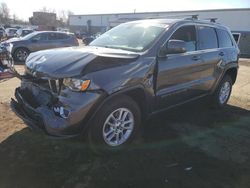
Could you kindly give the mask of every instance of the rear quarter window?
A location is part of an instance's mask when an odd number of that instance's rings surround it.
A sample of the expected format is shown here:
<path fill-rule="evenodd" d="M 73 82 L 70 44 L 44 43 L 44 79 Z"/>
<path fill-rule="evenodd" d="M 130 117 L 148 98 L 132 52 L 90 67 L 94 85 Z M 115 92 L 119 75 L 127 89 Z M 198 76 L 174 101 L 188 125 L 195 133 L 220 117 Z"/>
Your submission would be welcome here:
<path fill-rule="evenodd" d="M 222 48 L 231 47 L 233 46 L 233 42 L 229 34 L 226 30 L 217 29 L 217 31 L 219 42 L 219 47 Z"/>
<path fill-rule="evenodd" d="M 198 26 L 198 34 L 199 48 L 200 50 L 213 49 L 218 48 L 218 42 L 216 32 L 214 28 L 205 26 Z"/>
<path fill-rule="evenodd" d="M 70 36 L 66 34 L 61 33 L 57 33 L 57 39 L 60 40 L 66 39 L 70 38 Z"/>

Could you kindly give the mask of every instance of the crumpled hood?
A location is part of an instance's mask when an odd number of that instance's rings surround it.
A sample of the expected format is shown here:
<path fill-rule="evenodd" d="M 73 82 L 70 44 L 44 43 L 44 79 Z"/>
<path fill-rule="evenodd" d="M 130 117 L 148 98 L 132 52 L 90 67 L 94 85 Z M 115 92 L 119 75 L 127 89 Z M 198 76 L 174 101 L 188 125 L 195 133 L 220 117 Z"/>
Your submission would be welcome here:
<path fill-rule="evenodd" d="M 46 77 L 58 79 L 68 77 L 72 77 L 89 73 L 107 68 L 110 68 L 134 61 L 140 56 L 135 53 L 123 50 L 94 47 L 89 46 L 87 47 L 74 47 L 57 49 L 47 50 L 36 52 L 30 54 L 26 61 L 26 68 L 27 72 L 35 76 L 40 77 Z"/>

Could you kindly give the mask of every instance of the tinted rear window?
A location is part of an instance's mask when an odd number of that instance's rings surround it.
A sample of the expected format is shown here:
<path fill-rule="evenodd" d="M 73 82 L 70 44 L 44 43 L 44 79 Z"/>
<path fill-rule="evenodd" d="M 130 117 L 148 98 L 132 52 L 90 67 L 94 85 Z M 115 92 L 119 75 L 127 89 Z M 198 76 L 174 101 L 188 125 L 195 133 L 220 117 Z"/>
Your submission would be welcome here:
<path fill-rule="evenodd" d="M 220 48 L 231 47 L 233 46 L 233 43 L 229 34 L 227 31 L 219 29 L 217 29 L 217 31 L 219 42 L 219 46 Z"/>
<path fill-rule="evenodd" d="M 64 39 L 68 39 L 70 36 L 66 34 L 61 33 L 57 33 L 57 39 L 59 40 Z"/>
<path fill-rule="evenodd" d="M 199 26 L 198 32 L 199 40 L 199 49 L 202 50 L 218 48 L 218 44 L 216 32 L 214 28 L 210 27 L 203 26 Z"/>

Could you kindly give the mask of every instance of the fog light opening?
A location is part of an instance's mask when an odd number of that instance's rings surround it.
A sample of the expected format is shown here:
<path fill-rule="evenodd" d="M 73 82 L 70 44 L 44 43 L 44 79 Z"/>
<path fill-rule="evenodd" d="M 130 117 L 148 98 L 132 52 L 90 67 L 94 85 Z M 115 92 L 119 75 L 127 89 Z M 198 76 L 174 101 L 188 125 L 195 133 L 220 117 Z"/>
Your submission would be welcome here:
<path fill-rule="evenodd" d="M 61 117 L 65 119 L 69 117 L 70 113 L 71 112 L 63 107 L 54 107 L 53 109 L 56 114 L 61 116 Z"/>

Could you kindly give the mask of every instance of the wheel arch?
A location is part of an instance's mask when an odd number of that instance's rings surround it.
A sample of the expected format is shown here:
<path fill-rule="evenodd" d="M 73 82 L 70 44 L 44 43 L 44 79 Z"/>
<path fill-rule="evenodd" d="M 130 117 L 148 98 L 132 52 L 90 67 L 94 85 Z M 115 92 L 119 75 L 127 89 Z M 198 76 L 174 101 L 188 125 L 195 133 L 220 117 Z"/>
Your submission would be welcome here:
<path fill-rule="evenodd" d="M 124 95 L 129 97 L 137 103 L 141 112 L 141 118 L 142 120 L 146 118 L 147 118 L 148 114 L 149 110 L 148 112 L 149 107 L 146 95 L 146 93 L 143 86 L 135 86 L 137 87 L 133 87 L 125 89 L 118 91 L 109 95 L 105 95 L 102 99 L 90 112 L 91 115 L 87 119 L 87 125 L 83 131 L 85 132 L 85 130 L 89 128 L 92 120 L 93 120 L 97 113 L 107 101 L 112 100 L 112 98 L 117 97 L 121 96 L 119 95 Z"/>
<path fill-rule="evenodd" d="M 30 55 L 31 51 L 30 52 L 29 48 L 23 46 L 19 46 L 17 47 L 13 50 L 11 54 L 14 59 L 15 60 L 16 60 L 16 56 L 15 55 L 17 51 L 17 50 L 22 49 L 23 49 L 27 50 Z"/>
<path fill-rule="evenodd" d="M 225 72 L 224 76 L 227 75 L 229 75 L 231 77 L 233 85 L 236 81 L 238 70 L 238 68 L 236 67 L 230 67 L 232 68 L 228 68 Z"/>
<path fill-rule="evenodd" d="M 16 51 L 20 49 L 24 49 L 28 51 L 29 52 L 31 52 L 30 49 L 24 46 L 19 46 L 15 48 L 12 53 L 13 55 L 17 52 Z"/>

